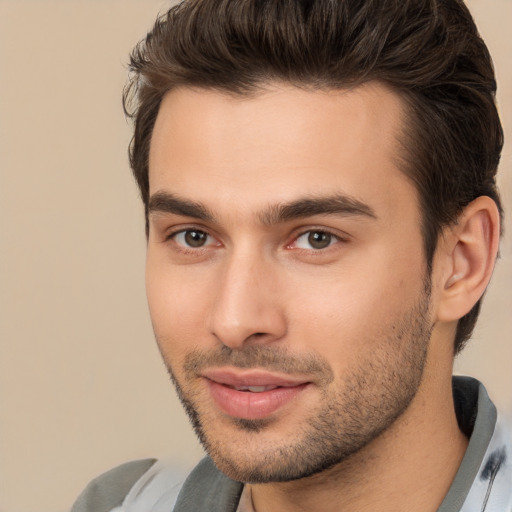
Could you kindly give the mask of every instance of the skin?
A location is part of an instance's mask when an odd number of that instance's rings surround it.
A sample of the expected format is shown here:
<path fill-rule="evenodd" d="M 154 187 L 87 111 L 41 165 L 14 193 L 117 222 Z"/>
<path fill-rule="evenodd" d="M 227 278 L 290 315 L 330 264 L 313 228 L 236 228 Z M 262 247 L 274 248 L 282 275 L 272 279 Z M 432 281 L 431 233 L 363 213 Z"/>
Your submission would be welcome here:
<path fill-rule="evenodd" d="M 432 277 L 427 276 L 420 227 L 420 213 L 415 189 L 398 167 L 403 106 L 397 94 L 374 82 L 350 91 L 313 92 L 275 84 L 251 97 L 239 98 L 213 91 L 179 88 L 165 95 L 155 126 L 150 151 L 150 211 L 147 259 L 147 296 L 158 345 L 199 435 L 217 465 L 231 477 L 249 482 L 253 504 L 257 512 L 270 510 L 435 511 L 446 494 L 468 442 L 457 426 L 451 395 L 452 348 L 456 322 L 482 294 L 492 271 L 492 253 L 497 247 L 497 218 L 488 202 L 475 202 L 464 223 L 445 233 L 437 249 Z M 243 377 L 255 369 L 307 383 L 303 389 L 277 410 L 261 418 L 242 421 L 218 407 L 204 373 L 213 369 L 226 369 Z M 275 215 L 281 205 L 312 198 L 321 199 L 344 196 L 344 212 Z M 312 232 L 324 242 L 312 246 Z M 476 254 L 485 239 L 489 250 Z"/>

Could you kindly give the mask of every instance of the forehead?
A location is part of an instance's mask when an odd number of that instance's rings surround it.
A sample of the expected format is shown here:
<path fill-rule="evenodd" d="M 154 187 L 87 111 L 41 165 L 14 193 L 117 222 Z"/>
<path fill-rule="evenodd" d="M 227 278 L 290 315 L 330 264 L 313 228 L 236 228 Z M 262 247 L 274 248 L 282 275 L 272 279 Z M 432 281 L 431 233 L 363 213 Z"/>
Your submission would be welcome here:
<path fill-rule="evenodd" d="M 288 86 L 275 86 L 253 96 L 231 96 L 217 91 L 182 88 L 171 91 L 164 98 L 155 124 L 150 150 L 149 167 L 150 195 L 163 191 L 179 195 L 221 210 L 244 211 L 261 209 L 275 203 L 288 202 L 306 194 L 319 195 L 344 194 L 371 203 L 372 208 L 395 206 L 402 199 L 410 202 L 415 196 L 415 190 L 399 169 L 400 147 L 398 139 L 401 134 L 404 104 L 398 95 L 382 84 L 370 83 L 351 90 L 327 91 L 310 91 Z"/>

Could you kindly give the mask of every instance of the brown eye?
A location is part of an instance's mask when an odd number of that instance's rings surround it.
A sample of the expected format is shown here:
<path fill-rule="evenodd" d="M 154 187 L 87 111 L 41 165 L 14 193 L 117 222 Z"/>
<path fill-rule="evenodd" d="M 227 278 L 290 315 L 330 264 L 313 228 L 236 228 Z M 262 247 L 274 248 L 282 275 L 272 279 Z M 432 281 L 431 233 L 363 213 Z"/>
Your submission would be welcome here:
<path fill-rule="evenodd" d="M 187 229 L 174 234 L 172 238 L 180 245 L 191 248 L 200 248 L 204 246 L 209 243 L 210 236 L 205 232 L 200 230 L 192 229 Z"/>
<path fill-rule="evenodd" d="M 202 247 L 206 243 L 208 235 L 205 232 L 193 230 L 185 231 L 184 239 L 187 245 L 191 247 Z"/>
<path fill-rule="evenodd" d="M 317 231 L 313 231 L 308 234 L 308 242 L 311 247 L 315 249 L 323 249 L 327 247 L 331 244 L 333 238 L 331 234 L 325 232 Z"/>
<path fill-rule="evenodd" d="M 332 234 L 327 231 L 319 230 L 311 230 L 306 232 L 305 232 L 296 239 L 294 243 L 294 247 L 298 249 L 315 250 L 319 250 L 326 249 L 334 243 L 340 240 L 337 236 Z"/>

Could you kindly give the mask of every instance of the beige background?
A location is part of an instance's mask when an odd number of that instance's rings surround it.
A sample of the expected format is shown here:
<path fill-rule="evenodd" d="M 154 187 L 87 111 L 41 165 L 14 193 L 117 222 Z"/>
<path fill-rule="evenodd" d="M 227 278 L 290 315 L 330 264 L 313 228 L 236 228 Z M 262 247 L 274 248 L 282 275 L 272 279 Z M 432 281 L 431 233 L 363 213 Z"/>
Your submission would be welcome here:
<path fill-rule="evenodd" d="M 0 230 L 1 259 L 0 432 L 0 512 L 64 512 L 90 477 L 126 460 L 148 456 L 171 457 L 184 468 L 201 454 L 175 398 L 154 344 L 145 302 L 143 277 L 144 247 L 142 212 L 127 165 L 126 148 L 131 132 L 122 115 L 120 97 L 129 50 L 168 2 L 153 0 L 0 0 Z M 502 258 L 487 297 L 482 322 L 470 347 L 458 363 L 458 371 L 483 378 L 501 410 L 512 412 L 512 233 L 502 244 Z M 471 0 L 470 6 L 495 58 L 500 85 L 500 105 L 507 132 L 512 139 L 512 49 L 509 32 L 512 19 L 512 0 Z M 512 189 L 512 146 L 509 142 L 504 154 L 501 181 L 511 231 Z"/>

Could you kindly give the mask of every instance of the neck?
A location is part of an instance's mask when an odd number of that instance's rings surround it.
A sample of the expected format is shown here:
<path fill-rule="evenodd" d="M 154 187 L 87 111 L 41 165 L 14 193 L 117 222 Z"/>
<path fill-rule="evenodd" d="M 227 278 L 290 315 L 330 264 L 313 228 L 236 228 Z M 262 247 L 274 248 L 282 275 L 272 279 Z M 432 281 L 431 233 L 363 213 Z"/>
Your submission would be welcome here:
<path fill-rule="evenodd" d="M 255 512 L 268 512 L 278 510 L 285 512 L 309 511 L 314 510 L 324 512 L 351 512 L 413 510 L 420 512 L 435 512 L 448 492 L 467 447 L 468 440 L 459 430 L 454 410 L 451 383 L 451 370 L 441 379 L 437 368 L 434 375 L 425 374 L 423 382 L 416 396 L 402 416 L 386 431 L 359 452 L 336 466 L 317 475 L 291 482 L 250 485 Z"/>

